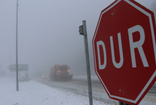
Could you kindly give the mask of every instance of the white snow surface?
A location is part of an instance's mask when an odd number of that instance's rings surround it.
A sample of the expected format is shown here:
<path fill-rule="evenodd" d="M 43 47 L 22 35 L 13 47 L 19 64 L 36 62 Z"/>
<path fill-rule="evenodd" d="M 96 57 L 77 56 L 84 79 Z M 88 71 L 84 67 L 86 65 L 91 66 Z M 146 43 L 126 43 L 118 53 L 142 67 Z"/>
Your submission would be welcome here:
<path fill-rule="evenodd" d="M 0 90 L 0 105 L 89 105 L 89 100 L 87 96 L 85 96 L 67 91 L 59 88 L 50 87 L 44 84 L 42 84 L 33 80 L 23 82 L 19 82 L 19 91 L 16 91 L 16 83 L 15 78 L 3 77 L 4 78 L 0 78 L 0 85 L 1 83 Z M 151 97 L 149 102 L 149 99 L 144 100 L 143 99 L 139 105 L 156 105 L 155 100 L 151 101 Z M 104 102 L 98 101 L 93 99 L 93 105 L 113 105 Z"/>
<path fill-rule="evenodd" d="M 74 93 L 73 93 L 63 90 L 55 88 L 49 87 L 43 84 L 36 82 L 32 80 L 24 82 L 19 82 L 19 91 L 16 91 L 16 83 L 15 78 L 11 79 L 12 78 L 0 78 L 0 85 L 1 83 L 0 90 L 0 105 L 89 105 L 88 97 L 84 96 Z M 93 100 L 93 104 L 96 105 L 110 105 L 96 100 Z"/>

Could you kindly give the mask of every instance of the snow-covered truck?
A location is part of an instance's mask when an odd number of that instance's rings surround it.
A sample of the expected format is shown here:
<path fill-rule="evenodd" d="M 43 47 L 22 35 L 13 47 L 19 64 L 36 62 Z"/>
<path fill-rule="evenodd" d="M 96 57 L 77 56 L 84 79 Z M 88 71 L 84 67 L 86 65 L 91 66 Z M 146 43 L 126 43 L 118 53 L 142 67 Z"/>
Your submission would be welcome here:
<path fill-rule="evenodd" d="M 50 70 L 50 78 L 53 80 L 71 80 L 73 75 L 72 73 L 71 75 L 70 68 L 68 65 L 64 64 L 65 65 L 57 65 L 53 66 Z"/>

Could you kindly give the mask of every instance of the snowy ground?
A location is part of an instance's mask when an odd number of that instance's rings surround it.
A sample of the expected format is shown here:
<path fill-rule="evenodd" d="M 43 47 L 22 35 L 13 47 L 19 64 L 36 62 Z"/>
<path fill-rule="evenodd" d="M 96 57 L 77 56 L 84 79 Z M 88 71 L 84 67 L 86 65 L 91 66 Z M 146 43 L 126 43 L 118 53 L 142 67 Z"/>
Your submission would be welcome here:
<path fill-rule="evenodd" d="M 0 90 L 0 105 L 89 105 L 88 102 L 88 97 L 80 95 L 63 90 L 55 88 L 49 87 L 47 86 L 34 81 L 22 82 L 19 83 L 19 91 L 17 92 L 16 90 L 15 79 L 7 78 L 0 78 L 0 85 L 1 83 Z M 109 105 L 102 102 L 94 100 L 93 103 L 95 105 Z"/>
<path fill-rule="evenodd" d="M 5 78 L 0 78 L 0 85 L 1 83 L 0 90 L 0 105 L 89 105 L 88 98 L 88 97 L 65 90 L 59 88 L 53 88 L 39 83 L 32 80 L 25 82 L 20 82 L 19 85 L 19 90 L 17 93 L 16 89 L 15 78 L 11 78 L 3 77 Z M 149 101 L 146 97 L 146 101 L 145 99 L 139 104 L 142 105 L 156 105 L 156 103 L 153 101 Z M 112 105 L 100 101 L 94 100 L 93 101 L 93 105 Z"/>

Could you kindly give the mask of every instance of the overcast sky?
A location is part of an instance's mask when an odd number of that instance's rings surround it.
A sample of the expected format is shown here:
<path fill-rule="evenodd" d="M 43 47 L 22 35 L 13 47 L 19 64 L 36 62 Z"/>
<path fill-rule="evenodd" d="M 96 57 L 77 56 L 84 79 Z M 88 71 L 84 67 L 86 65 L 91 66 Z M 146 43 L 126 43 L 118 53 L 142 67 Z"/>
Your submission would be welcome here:
<path fill-rule="evenodd" d="M 19 0 L 19 9 L 18 7 L 19 12 L 18 23 L 19 21 L 18 34 L 19 35 L 18 42 L 19 64 L 29 64 L 30 70 L 31 71 L 49 70 L 54 64 L 68 64 L 71 68 L 76 70 L 78 72 L 79 69 L 85 69 L 85 60 L 84 41 L 83 36 L 79 35 L 79 27 L 82 23 L 82 19 L 87 21 L 87 28 L 89 44 L 89 48 L 91 59 L 90 57 L 91 63 L 91 68 L 93 68 L 92 55 L 92 46 L 91 41 L 94 34 L 95 29 L 101 11 L 115 0 Z M 0 37 L 1 35 L 0 42 L 0 69 L 7 71 L 10 64 L 15 64 L 16 58 L 15 53 L 16 55 L 16 0 L 0 0 Z M 152 4 L 153 0 L 136 0 L 150 9 Z M 86 70 L 83 71 L 86 72 Z"/>

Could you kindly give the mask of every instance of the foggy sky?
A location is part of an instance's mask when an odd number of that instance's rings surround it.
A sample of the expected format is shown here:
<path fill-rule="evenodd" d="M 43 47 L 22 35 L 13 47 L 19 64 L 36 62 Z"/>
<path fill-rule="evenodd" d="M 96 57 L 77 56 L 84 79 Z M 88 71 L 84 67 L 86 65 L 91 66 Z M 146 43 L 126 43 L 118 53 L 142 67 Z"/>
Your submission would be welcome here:
<path fill-rule="evenodd" d="M 29 64 L 29 70 L 34 73 L 36 71 L 48 71 L 53 65 L 58 64 L 68 64 L 75 73 L 79 73 L 82 72 L 86 73 L 85 60 L 84 41 L 83 36 L 79 35 L 79 26 L 82 25 L 82 20 L 87 20 L 88 43 L 89 45 L 91 69 L 93 69 L 92 45 L 91 43 L 97 23 L 101 10 L 102 10 L 112 3 L 115 0 L 19 0 L 19 8 L 18 6 L 19 13 L 18 20 L 19 24 L 18 29 L 18 48 L 19 64 Z M 1 35 L 0 42 L 0 69 L 7 71 L 10 64 L 15 64 L 16 60 L 16 4 L 16 0 L 0 0 L 0 37 Z M 150 9 L 153 0 L 136 0 Z"/>

